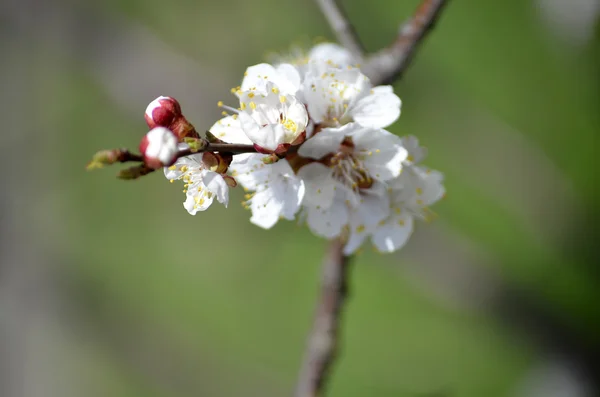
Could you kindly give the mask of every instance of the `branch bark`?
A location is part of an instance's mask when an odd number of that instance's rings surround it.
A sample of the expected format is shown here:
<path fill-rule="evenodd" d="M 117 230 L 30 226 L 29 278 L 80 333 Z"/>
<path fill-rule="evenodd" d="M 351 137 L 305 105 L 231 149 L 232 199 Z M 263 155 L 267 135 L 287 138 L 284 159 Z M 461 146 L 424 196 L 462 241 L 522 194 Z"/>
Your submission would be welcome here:
<path fill-rule="evenodd" d="M 316 0 L 317 3 L 321 11 L 325 16 L 337 39 L 341 45 L 352 52 L 356 58 L 360 60 L 364 57 L 364 48 L 353 26 L 348 19 L 345 13 L 336 0 Z"/>
<path fill-rule="evenodd" d="M 410 64 L 411 61 L 417 49 L 425 37 L 434 26 L 448 0 L 423 0 L 411 18 L 401 26 L 397 37 L 391 45 L 369 56 L 361 70 L 370 78 L 374 85 L 390 83 L 399 79 Z"/>
<path fill-rule="evenodd" d="M 338 350 L 339 336 L 342 311 L 348 295 L 348 283 L 351 258 L 342 254 L 344 243 L 337 239 L 331 242 L 323 263 L 321 294 L 317 306 L 313 327 L 308 339 L 307 348 L 296 390 L 296 397 L 317 397 L 323 394 L 327 378 Z"/>

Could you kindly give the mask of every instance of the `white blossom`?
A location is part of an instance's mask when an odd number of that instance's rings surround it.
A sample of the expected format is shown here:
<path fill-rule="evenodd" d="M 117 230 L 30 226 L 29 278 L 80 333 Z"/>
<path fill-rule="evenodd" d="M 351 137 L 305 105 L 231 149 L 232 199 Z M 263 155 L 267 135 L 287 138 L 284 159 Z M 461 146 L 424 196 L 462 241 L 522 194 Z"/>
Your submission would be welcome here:
<path fill-rule="evenodd" d="M 404 246 L 413 231 L 415 219 L 429 220 L 433 214 L 428 207 L 441 199 L 444 195 L 443 177 L 439 172 L 425 169 L 420 167 L 406 167 L 404 173 L 396 180 L 390 196 L 390 216 L 374 228 L 371 239 L 376 248 L 382 252 L 393 252 Z"/>
<path fill-rule="evenodd" d="M 299 208 L 305 193 L 303 181 L 295 175 L 289 163 L 285 159 L 272 164 L 265 164 L 261 161 L 264 155 L 256 154 L 246 155 L 244 160 L 236 160 L 231 165 L 232 174 L 245 189 L 253 191 L 246 196 L 247 200 L 245 205 L 252 211 L 251 222 L 263 228 L 268 229 L 274 226 L 280 218 L 293 220 Z"/>
<path fill-rule="evenodd" d="M 222 175 L 207 168 L 203 160 L 203 154 L 196 154 L 186 157 L 180 158 L 171 166 L 164 169 L 166 178 L 172 182 L 180 179 L 184 181 L 185 185 L 186 200 L 184 204 L 185 209 L 193 216 L 199 211 L 205 211 L 213 202 L 214 198 L 227 207 L 229 196 L 229 188 Z"/>
<path fill-rule="evenodd" d="M 375 181 L 388 181 L 400 175 L 402 163 L 407 157 L 407 151 L 402 147 L 400 138 L 385 130 L 362 127 L 356 123 L 351 123 L 339 128 L 327 128 L 319 132 L 305 142 L 298 150 L 299 155 L 317 160 L 326 160 L 328 166 L 318 163 L 308 164 L 300 169 L 299 174 L 304 177 L 307 188 L 307 200 L 316 199 L 318 205 L 328 209 L 333 190 L 339 187 L 350 192 L 347 198 L 356 203 L 360 198 L 361 190 L 371 187 Z"/>
<path fill-rule="evenodd" d="M 245 205 L 252 213 L 251 222 L 266 229 L 273 227 L 280 218 L 293 220 L 301 204 L 305 191 L 303 181 L 295 175 L 287 160 L 281 160 L 273 164 L 265 164 L 262 160 L 265 155 L 248 153 L 235 156 L 229 168 L 231 174 L 244 189 L 250 191 L 247 195 Z M 210 130 L 218 138 L 229 143 L 250 143 L 248 137 L 244 134 L 237 116 L 229 116 L 217 122 Z"/>
<path fill-rule="evenodd" d="M 424 158 L 426 154 L 426 149 L 420 146 L 417 139 L 412 136 L 408 136 L 401 139 L 410 154 L 404 162 L 403 171 L 398 177 L 389 182 L 389 216 L 373 226 L 367 228 L 367 232 L 371 237 L 372 243 L 381 252 L 393 252 L 403 247 L 413 232 L 415 219 L 430 220 L 435 214 L 428 208 L 445 196 L 445 190 L 443 183 L 443 176 L 440 172 L 418 165 Z"/>
<path fill-rule="evenodd" d="M 394 94 L 392 86 L 381 86 L 373 87 L 369 79 L 357 68 L 335 68 L 321 62 L 311 62 L 301 87 L 302 98 L 306 105 L 312 120 L 317 124 L 322 124 L 329 127 L 337 127 L 353 121 L 366 127 L 379 128 L 385 128 L 397 120 L 401 111 L 401 99 Z"/>
<path fill-rule="evenodd" d="M 305 133 L 309 121 L 306 107 L 294 95 L 282 93 L 278 86 L 265 79 L 264 85 L 259 90 L 253 87 L 246 91 L 236 91 L 240 101 L 240 108 L 236 109 L 226 106 L 219 102 L 220 106 L 234 113 L 237 120 L 236 126 L 246 135 L 251 142 L 268 151 L 276 151 L 280 145 L 291 145 Z"/>

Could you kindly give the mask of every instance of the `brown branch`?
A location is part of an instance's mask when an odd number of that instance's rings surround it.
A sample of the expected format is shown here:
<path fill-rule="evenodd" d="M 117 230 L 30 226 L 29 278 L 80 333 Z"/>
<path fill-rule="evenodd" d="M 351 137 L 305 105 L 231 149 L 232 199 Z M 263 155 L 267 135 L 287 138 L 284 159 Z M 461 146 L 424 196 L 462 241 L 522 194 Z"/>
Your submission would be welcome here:
<path fill-rule="evenodd" d="M 333 240 L 329 248 L 323 266 L 323 276 L 321 295 L 317 305 L 313 328 L 309 336 L 305 355 L 296 389 L 296 397 L 319 397 L 323 395 L 328 375 L 338 350 L 339 336 L 342 310 L 348 295 L 348 285 L 350 258 L 343 255 L 343 243 L 339 240 Z M 391 82 L 400 78 L 412 59 L 419 45 L 437 20 L 447 0 L 423 0 L 411 19 L 402 26 L 395 42 L 387 48 L 383 49 L 367 58 L 365 65 L 361 68 L 375 85 Z M 362 56 L 362 48 L 352 26 L 334 0 L 317 0 L 341 44 L 352 51 L 359 51 Z"/>
<path fill-rule="evenodd" d="M 416 10 L 411 19 L 401 26 L 399 33 L 396 39 L 390 46 L 375 53 L 368 58 L 362 68 L 364 73 L 369 76 L 375 86 L 384 83 L 390 83 L 400 78 L 410 63 L 417 49 L 427 34 L 434 26 L 448 0 L 423 0 Z"/>
<path fill-rule="evenodd" d="M 316 0 L 317 3 L 328 22 L 336 37 L 340 44 L 350 51 L 360 60 L 364 57 L 364 48 L 360 41 L 358 36 L 353 26 L 349 21 L 343 10 L 339 5 L 337 0 Z"/>
<path fill-rule="evenodd" d="M 198 144 L 195 149 L 191 148 L 180 150 L 177 154 L 176 159 L 204 152 L 215 152 L 232 154 L 253 153 L 257 153 L 256 148 L 252 145 L 244 144 L 222 143 L 212 143 L 205 139 L 201 138 L 194 141 Z M 98 168 L 117 163 L 135 162 L 144 163 L 144 159 L 142 155 L 130 152 L 128 149 L 112 149 L 110 150 L 102 150 L 96 153 L 86 167 L 89 170 Z"/>
<path fill-rule="evenodd" d="M 323 394 L 327 377 L 338 350 L 339 334 L 342 310 L 348 295 L 348 286 L 350 257 L 344 256 L 342 252 L 344 244 L 339 240 L 335 240 L 330 243 L 323 265 L 321 295 L 318 302 L 312 331 L 309 337 L 305 356 L 296 390 L 295 397 L 317 397 Z"/>

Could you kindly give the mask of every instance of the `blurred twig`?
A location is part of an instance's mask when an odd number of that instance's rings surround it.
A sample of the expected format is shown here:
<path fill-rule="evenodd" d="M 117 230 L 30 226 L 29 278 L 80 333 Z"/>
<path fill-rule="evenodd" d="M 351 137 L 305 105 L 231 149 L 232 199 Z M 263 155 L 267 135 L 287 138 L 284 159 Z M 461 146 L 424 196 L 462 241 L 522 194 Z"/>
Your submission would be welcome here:
<path fill-rule="evenodd" d="M 316 397 L 322 395 L 329 372 L 338 349 L 341 313 L 348 294 L 348 283 L 350 258 L 343 255 L 343 243 L 339 240 L 333 240 L 330 245 L 323 264 L 323 276 L 320 300 L 318 301 L 313 328 L 309 337 L 304 359 L 296 390 L 296 397 Z M 398 37 L 392 45 L 379 51 L 368 58 L 363 70 L 370 77 L 374 85 L 399 79 L 414 55 L 419 44 L 433 26 L 447 0 L 423 0 L 411 19 L 401 27 Z M 362 48 L 352 26 L 334 0 L 316 0 L 342 44 L 355 53 L 358 49 L 362 55 Z"/>
<path fill-rule="evenodd" d="M 318 302 L 312 331 L 309 337 L 305 356 L 296 390 L 296 397 L 315 397 L 322 394 L 328 374 L 337 351 L 341 314 L 345 302 L 348 295 L 348 286 L 350 257 L 344 256 L 342 252 L 344 244 L 339 240 L 335 240 L 330 243 L 323 265 L 321 295 Z"/>
<path fill-rule="evenodd" d="M 393 82 L 401 77 L 403 73 L 410 63 L 419 45 L 427 34 L 433 27 L 441 13 L 448 0 L 423 0 L 416 10 L 412 17 L 400 27 L 398 35 L 393 43 L 389 46 L 369 56 L 362 68 L 365 74 L 370 77 L 374 85 Z"/>
<path fill-rule="evenodd" d="M 358 59 L 362 59 L 364 55 L 364 48 L 353 26 L 348 19 L 344 11 L 339 5 L 337 0 L 315 0 L 327 20 L 340 44 L 352 52 Z"/>

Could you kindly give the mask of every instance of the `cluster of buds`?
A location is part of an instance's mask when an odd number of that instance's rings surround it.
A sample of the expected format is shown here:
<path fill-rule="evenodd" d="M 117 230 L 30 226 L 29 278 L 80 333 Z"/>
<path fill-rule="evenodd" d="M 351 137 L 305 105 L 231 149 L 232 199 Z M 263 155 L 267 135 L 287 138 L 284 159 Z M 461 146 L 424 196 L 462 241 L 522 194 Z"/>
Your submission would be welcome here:
<path fill-rule="evenodd" d="M 144 117 L 149 128 L 163 127 L 172 131 L 177 137 L 180 142 L 187 138 L 198 138 L 199 136 L 192 124 L 188 122 L 182 113 L 180 104 L 174 98 L 166 96 L 160 96 L 154 100 L 147 106 Z"/>

